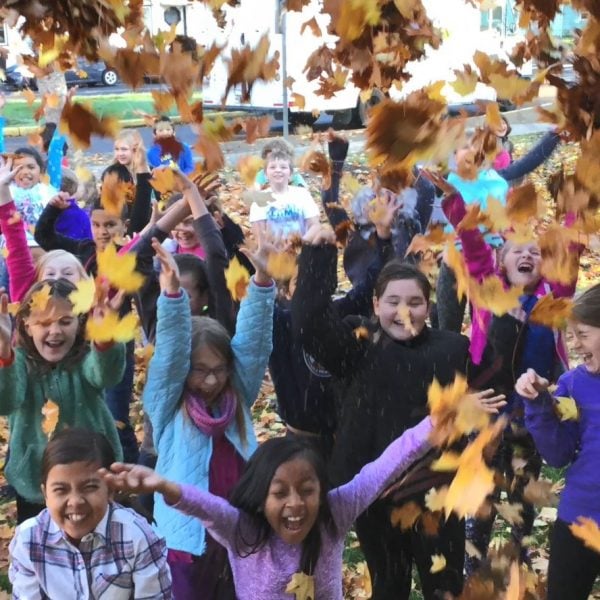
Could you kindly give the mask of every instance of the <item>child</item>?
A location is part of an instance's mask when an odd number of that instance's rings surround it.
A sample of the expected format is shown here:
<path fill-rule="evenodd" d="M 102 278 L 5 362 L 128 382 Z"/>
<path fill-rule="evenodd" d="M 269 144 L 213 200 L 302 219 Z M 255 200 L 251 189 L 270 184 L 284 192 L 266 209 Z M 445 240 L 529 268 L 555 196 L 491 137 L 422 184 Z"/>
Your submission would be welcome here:
<path fill-rule="evenodd" d="M 509 137 L 512 129 L 506 117 L 502 116 L 500 127 L 494 129 L 493 132 L 497 137 L 498 151 L 493 161 L 492 166 L 494 170 L 499 171 L 505 169 L 511 165 L 513 161 L 513 156 L 514 146 Z"/>
<path fill-rule="evenodd" d="M 266 174 L 270 186 L 265 190 L 271 193 L 272 199 L 261 205 L 255 200 L 250 207 L 249 220 L 252 226 L 255 237 L 262 233 L 268 232 L 277 237 L 288 238 L 294 234 L 302 235 L 314 224 L 319 223 L 319 209 L 306 188 L 288 185 L 293 168 L 288 154 L 275 151 L 268 156 L 266 164 Z"/>
<path fill-rule="evenodd" d="M 239 478 L 243 464 L 255 450 L 256 444 L 249 408 L 257 397 L 271 348 L 274 286 L 265 272 L 266 250 L 261 248 L 253 258 L 258 270 L 249 285 L 247 297 L 242 301 L 237 319 L 235 336 L 231 339 L 224 328 L 213 319 L 191 317 L 188 297 L 181 289 L 174 258 L 155 241 L 153 245 L 161 264 L 160 280 L 162 292 L 158 300 L 158 320 L 154 355 L 150 363 L 143 398 L 144 408 L 152 423 L 154 441 L 158 454 L 157 468 L 161 472 L 194 484 L 221 497 L 226 497 Z M 167 540 L 175 598 L 192 598 L 199 588 L 207 598 L 228 598 L 233 596 L 232 586 L 225 576 L 228 568 L 226 554 L 206 532 L 200 522 L 175 511 L 158 495 L 155 500 L 155 516 L 159 531 Z"/>
<path fill-rule="evenodd" d="M 194 163 L 190 147 L 176 138 L 173 124 L 170 118 L 166 115 L 162 115 L 155 121 L 153 129 L 154 135 L 154 143 L 147 152 L 148 163 L 152 169 L 161 166 L 169 166 L 172 162 L 176 163 L 180 170 L 187 175 L 194 171 Z"/>
<path fill-rule="evenodd" d="M 548 390 L 550 381 L 532 369 L 521 375 L 515 387 L 517 393 L 525 399 L 525 421 L 540 453 L 551 467 L 567 467 L 565 487 L 561 494 L 557 518 L 551 533 L 548 579 L 548 600 L 587 600 L 600 570 L 600 555 L 585 545 L 582 540 L 574 535 L 569 526 L 577 521 L 579 517 L 586 517 L 600 524 L 600 513 L 598 499 L 600 492 L 600 480 L 598 468 L 600 419 L 598 405 L 600 362 L 600 285 L 595 285 L 576 299 L 572 310 L 570 326 L 574 337 L 575 349 L 583 360 L 583 364 L 563 374 L 552 397 Z M 578 413 L 577 420 L 562 420 L 555 412 L 555 398 L 559 397 L 570 397 L 575 401 Z"/>
<path fill-rule="evenodd" d="M 120 131 L 115 138 L 113 164 L 120 164 L 128 169 L 132 177 L 138 173 L 143 165 L 147 165 L 146 151 L 140 133 L 134 129 L 128 129 Z"/>
<path fill-rule="evenodd" d="M 114 487 L 138 492 L 152 490 L 160 493 L 166 504 L 202 520 L 209 533 L 226 548 L 232 567 L 238 600 L 285 600 L 293 595 L 285 591 L 294 576 L 301 573 L 314 577 L 314 599 L 342 600 L 342 556 L 346 534 L 357 516 L 369 506 L 393 479 L 429 449 L 427 437 L 432 428 L 428 417 L 394 441 L 375 461 L 367 465 L 346 485 L 333 489 L 329 487 L 322 458 L 306 441 L 295 438 L 273 438 L 262 444 L 249 461 L 229 500 L 193 486 L 177 484 L 144 467 L 115 464 L 105 477 Z"/>
<path fill-rule="evenodd" d="M 535 516 L 534 507 L 523 499 L 523 490 L 530 479 L 536 480 L 541 470 L 541 460 L 531 437 L 524 428 L 522 404 L 513 392 L 515 380 L 530 368 L 534 368 L 543 377 L 553 381 L 568 367 L 566 349 L 560 332 L 529 321 L 529 315 L 540 298 L 551 292 L 556 297 L 571 297 L 575 291 L 576 279 L 567 285 L 545 280 L 540 273 L 542 258 L 537 242 L 523 243 L 506 242 L 501 251 L 499 269 L 494 267 L 494 252 L 478 228 L 470 229 L 458 228 L 467 212 L 463 198 L 438 177 L 428 174 L 438 186 L 443 187 L 448 194 L 443 201 L 443 209 L 451 225 L 457 230 L 470 276 L 480 282 L 485 278 L 497 273 L 508 287 L 523 286 L 520 310 L 494 318 L 491 312 L 474 305 L 471 335 L 471 356 L 475 364 L 480 364 L 485 349 L 491 355 L 487 362 L 493 362 L 498 366 L 478 383 L 484 387 L 493 387 L 496 391 L 507 395 L 508 402 L 503 411 L 511 415 L 511 426 L 505 430 L 501 444 L 494 458 L 495 467 L 506 479 L 510 503 L 522 503 L 522 524 L 512 527 L 511 535 L 516 545 L 520 548 L 523 539 L 531 533 Z M 478 549 L 482 557 L 486 556 L 495 516 L 494 511 L 488 519 L 471 519 L 467 521 L 467 537 Z M 468 576 L 478 567 L 481 559 L 469 555 L 466 560 Z M 518 457 L 526 461 L 521 474 L 514 474 L 513 457 Z M 521 550 L 522 560 L 528 560 L 525 548 Z M 578 261 L 579 253 L 574 249 L 573 260 Z"/>
<path fill-rule="evenodd" d="M 75 239 L 88 239 L 92 237 L 90 219 L 87 213 L 78 205 L 77 198 L 80 186 L 79 181 L 75 172 L 67 168 L 62 168 L 61 175 L 60 191 L 68 194 L 69 207 L 63 211 L 56 224 L 56 231 L 60 234 L 68 236 Z"/>
<path fill-rule="evenodd" d="M 480 205 L 483 211 L 487 208 L 488 198 L 493 198 L 505 204 L 509 185 L 529 173 L 540 165 L 549 157 L 560 142 L 559 134 L 549 131 L 525 156 L 499 171 L 489 168 L 485 161 L 485 153 L 478 143 L 468 145 L 456 152 L 456 169 L 448 175 L 447 180 L 461 195 L 467 205 L 475 203 Z M 439 327 L 443 329 L 460 332 L 466 304 L 466 300 L 459 301 L 456 295 L 456 277 L 446 263 L 442 261 L 437 286 Z M 495 248 L 501 247 L 505 241 L 500 235 L 482 229 L 487 242 Z M 452 233 L 453 227 L 448 224 L 447 231 Z"/>
<path fill-rule="evenodd" d="M 261 157 L 263 161 L 267 161 L 269 157 L 273 152 L 287 154 L 291 163 L 294 163 L 294 147 L 283 138 L 273 138 L 264 145 L 261 152 Z M 270 184 L 264 169 L 261 169 L 257 174 L 255 180 L 255 189 L 262 190 Z M 296 186 L 307 187 L 306 181 L 298 171 L 294 170 L 289 181 L 290 185 Z"/>
<path fill-rule="evenodd" d="M 85 340 L 86 316 L 75 316 L 69 295 L 77 288 L 64 279 L 40 281 L 33 286 L 20 305 L 16 317 L 16 343 L 12 344 L 12 329 L 6 294 L 2 297 L 0 312 L 0 413 L 10 416 L 10 458 L 6 467 L 6 477 L 17 492 L 17 518 L 19 522 L 37 514 L 43 507 L 43 499 L 40 490 L 40 471 L 42 454 L 47 440 L 42 421 L 44 404 L 50 400 L 58 407 L 58 428 L 77 426 L 87 427 L 107 435 L 117 455 L 122 455 L 116 428 L 104 399 L 104 389 L 116 384 L 122 377 L 125 364 L 125 348 L 123 344 L 89 345 Z M 44 304 L 42 298 L 47 295 L 48 299 Z"/>
<path fill-rule="evenodd" d="M 371 323 L 363 319 L 341 319 L 331 302 L 336 280 L 336 249 L 333 231 L 314 229 L 306 235 L 300 257 L 297 288 L 292 301 L 292 323 L 305 348 L 333 377 L 341 403 L 330 471 L 338 484 L 347 482 L 367 464 L 381 454 L 388 444 L 427 414 L 427 389 L 435 378 L 443 385 L 451 384 L 457 372 L 465 373 L 468 357 L 468 340 L 459 334 L 431 329 L 426 325 L 429 306 L 430 282 L 416 267 L 393 260 L 384 265 L 376 281 L 373 302 L 375 320 Z M 459 594 L 462 587 L 464 552 L 464 526 L 453 514 L 442 524 L 437 536 L 427 536 L 419 526 L 405 533 L 391 526 L 389 500 L 379 500 L 357 519 L 357 533 L 371 573 L 374 598 L 408 599 L 411 585 L 411 565 L 414 559 L 418 568 L 425 598 L 433 598 L 436 592 Z M 430 556 L 439 552 L 447 558 L 446 570 L 430 574 Z"/>
<path fill-rule="evenodd" d="M 146 521 L 136 513 L 114 502 L 112 493 L 98 472 L 100 468 L 108 469 L 114 461 L 114 452 L 108 440 L 101 434 L 85 429 L 72 428 L 58 432 L 47 445 L 42 458 L 41 487 L 47 507 L 41 513 L 18 526 L 10 546 L 10 563 L 9 574 L 14 598 L 60 598 L 64 600 L 107 597 L 114 599 L 147 598 L 167 600 L 172 598 L 170 573 L 166 561 L 166 547 L 163 539 L 158 538 Z"/>

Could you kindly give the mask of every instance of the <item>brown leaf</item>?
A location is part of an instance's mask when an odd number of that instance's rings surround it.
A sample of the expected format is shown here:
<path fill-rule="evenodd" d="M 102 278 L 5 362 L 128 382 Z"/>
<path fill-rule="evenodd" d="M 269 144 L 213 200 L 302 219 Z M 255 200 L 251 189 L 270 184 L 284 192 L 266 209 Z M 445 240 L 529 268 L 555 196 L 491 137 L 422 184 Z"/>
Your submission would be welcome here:
<path fill-rule="evenodd" d="M 393 527 L 399 527 L 403 530 L 410 529 L 414 524 L 423 511 L 414 501 L 410 501 L 399 507 L 393 508 L 391 512 L 391 523 Z"/>
<path fill-rule="evenodd" d="M 302 35 L 307 27 L 309 28 L 315 37 L 322 37 L 322 32 L 319 26 L 315 16 L 314 15 L 311 19 L 305 22 L 301 25 L 300 34 Z"/>
<path fill-rule="evenodd" d="M 101 203 L 104 209 L 110 214 L 121 218 L 123 208 L 127 202 L 133 200 L 134 192 L 134 186 L 132 183 L 123 181 L 119 178 L 118 174 L 113 172 L 106 175 L 102 180 L 101 197 Z"/>
<path fill-rule="evenodd" d="M 60 129 L 63 133 L 67 133 L 73 143 L 77 148 L 86 149 L 90 147 L 92 134 L 98 135 L 102 137 L 114 137 L 120 128 L 119 120 L 114 117 L 104 117 L 100 118 L 88 107 L 80 103 L 73 103 L 67 100 L 61 114 Z"/>
<path fill-rule="evenodd" d="M 315 174 L 322 176 L 322 189 L 327 190 L 331 185 L 331 169 L 328 157 L 323 152 L 315 150 L 310 150 L 305 154 L 303 155 L 300 161 L 300 169 Z"/>

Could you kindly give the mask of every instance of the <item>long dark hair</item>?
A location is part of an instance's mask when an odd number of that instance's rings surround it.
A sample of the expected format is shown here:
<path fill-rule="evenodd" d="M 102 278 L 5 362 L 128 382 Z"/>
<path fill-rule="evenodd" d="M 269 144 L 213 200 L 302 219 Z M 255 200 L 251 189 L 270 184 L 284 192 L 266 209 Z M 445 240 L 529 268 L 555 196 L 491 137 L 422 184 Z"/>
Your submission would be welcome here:
<path fill-rule="evenodd" d="M 588 326 L 600 328 L 600 284 L 596 284 L 588 289 L 580 295 L 576 297 L 572 309 L 572 318 Z"/>
<path fill-rule="evenodd" d="M 283 463 L 299 458 L 306 460 L 314 469 L 320 484 L 319 512 L 315 524 L 302 543 L 300 570 L 310 576 L 314 571 L 321 551 L 321 527 L 327 528 L 333 535 L 337 532 L 327 497 L 329 484 L 324 460 L 308 440 L 297 437 L 281 437 L 268 440 L 261 445 L 249 460 L 239 481 L 228 498 L 231 504 L 244 512 L 248 520 L 240 519 L 237 524 L 235 547 L 239 556 L 246 557 L 260 550 L 266 542 L 272 530 L 264 514 L 264 507 L 275 472 Z M 249 522 L 251 530 L 256 531 L 252 539 L 248 539 L 250 533 L 244 528 L 244 522 Z"/>
<path fill-rule="evenodd" d="M 31 313 L 32 298 L 35 293 L 40 291 L 46 286 L 50 288 L 50 299 L 61 299 L 70 304 L 69 295 L 77 289 L 75 285 L 64 279 L 47 279 L 38 282 L 31 287 L 21 303 L 16 315 L 16 337 L 17 345 L 25 351 L 29 367 L 39 373 L 45 373 L 51 370 L 54 365 L 46 361 L 39 353 L 27 328 L 27 320 Z M 77 315 L 79 323 L 77 334 L 73 345 L 61 362 L 61 366 L 68 370 L 74 368 L 82 359 L 89 350 L 89 346 L 85 338 L 85 326 L 87 318 L 87 314 Z"/>

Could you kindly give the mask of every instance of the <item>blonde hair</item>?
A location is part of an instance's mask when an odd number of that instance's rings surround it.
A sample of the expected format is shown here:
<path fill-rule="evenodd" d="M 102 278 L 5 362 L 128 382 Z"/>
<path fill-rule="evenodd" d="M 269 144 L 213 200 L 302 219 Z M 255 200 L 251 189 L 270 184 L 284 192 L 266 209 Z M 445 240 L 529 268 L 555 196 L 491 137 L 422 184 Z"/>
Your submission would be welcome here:
<path fill-rule="evenodd" d="M 39 281 L 44 270 L 48 264 L 50 262 L 54 259 L 63 258 L 72 259 L 74 267 L 78 273 L 81 279 L 90 279 L 90 277 L 79 260 L 73 254 L 61 249 L 53 250 L 44 254 L 37 260 L 36 269 L 36 281 Z"/>
<path fill-rule="evenodd" d="M 114 140 L 115 144 L 119 142 L 124 142 L 129 145 L 132 149 L 139 148 L 142 153 L 146 155 L 146 149 L 144 145 L 143 139 L 141 135 L 137 130 L 133 129 L 125 129 L 127 130 L 122 130 L 115 136 Z M 116 158 L 113 158 L 112 164 L 116 164 L 117 162 Z M 129 169 L 132 165 L 127 165 Z"/>

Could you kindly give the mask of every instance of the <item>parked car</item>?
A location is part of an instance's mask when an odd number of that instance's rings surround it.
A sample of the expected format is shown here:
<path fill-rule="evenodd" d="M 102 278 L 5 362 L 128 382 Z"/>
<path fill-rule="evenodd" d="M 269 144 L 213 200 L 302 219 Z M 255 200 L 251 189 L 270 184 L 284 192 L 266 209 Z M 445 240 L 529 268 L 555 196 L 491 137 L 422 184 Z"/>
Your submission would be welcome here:
<path fill-rule="evenodd" d="M 119 79 L 116 71 L 101 61 L 92 63 L 80 58 L 77 63 L 77 68 L 65 71 L 65 77 L 67 86 L 80 85 L 99 85 L 112 86 L 118 83 Z M 35 77 L 31 71 L 24 65 L 14 64 L 5 69 L 6 85 L 14 89 L 22 89 L 26 88 L 37 89 Z"/>

